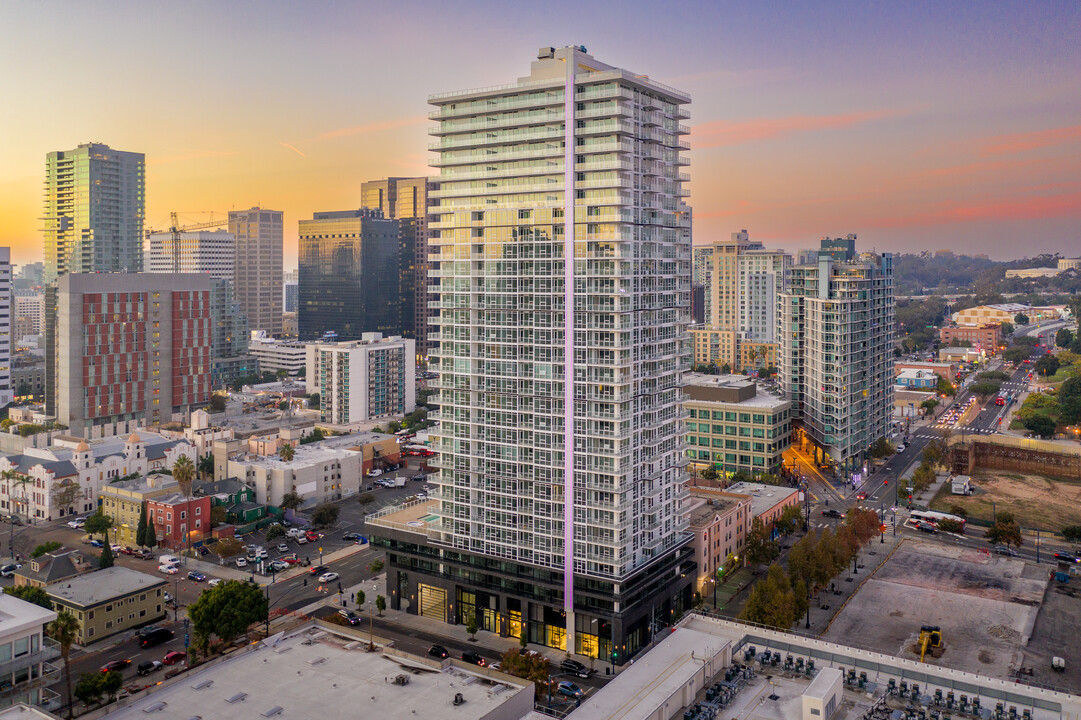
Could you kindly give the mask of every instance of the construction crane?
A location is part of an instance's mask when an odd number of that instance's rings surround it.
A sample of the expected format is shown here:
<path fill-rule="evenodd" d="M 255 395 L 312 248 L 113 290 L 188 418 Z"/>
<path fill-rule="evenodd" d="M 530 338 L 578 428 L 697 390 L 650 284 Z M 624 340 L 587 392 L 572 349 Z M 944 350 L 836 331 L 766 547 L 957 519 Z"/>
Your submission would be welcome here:
<path fill-rule="evenodd" d="M 180 226 L 177 212 L 173 210 L 170 214 L 170 227 L 166 230 L 158 230 L 148 229 L 146 233 L 147 241 L 149 246 L 152 234 L 166 232 L 172 234 L 172 253 L 173 259 L 172 272 L 177 273 L 181 272 L 180 267 L 181 252 L 180 254 L 181 240 L 180 235 L 184 232 L 190 232 L 224 226 L 228 224 L 228 218 L 214 220 L 212 211 L 208 211 L 212 218 L 210 221 Z"/>
<path fill-rule="evenodd" d="M 923 662 L 928 649 L 932 649 L 932 655 L 934 650 L 940 648 L 942 644 L 942 636 L 940 628 L 937 626 L 924 625 L 921 629 L 918 643 L 921 651 L 920 656 L 920 661 Z"/>

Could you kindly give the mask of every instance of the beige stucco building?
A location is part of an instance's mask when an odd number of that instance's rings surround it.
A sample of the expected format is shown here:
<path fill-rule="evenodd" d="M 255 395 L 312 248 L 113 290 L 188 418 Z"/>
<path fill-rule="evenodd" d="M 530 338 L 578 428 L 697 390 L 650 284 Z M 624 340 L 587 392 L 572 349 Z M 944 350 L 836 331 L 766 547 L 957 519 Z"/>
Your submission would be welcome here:
<path fill-rule="evenodd" d="M 751 524 L 751 496 L 704 488 L 693 488 L 684 504 L 688 516 L 689 528 L 694 537 L 693 543 L 698 570 L 697 588 L 702 594 L 712 590 L 712 581 L 718 571 L 723 569 L 727 571 L 739 562 Z"/>
<path fill-rule="evenodd" d="M 114 566 L 47 586 L 46 590 L 55 607 L 66 609 L 74 614 L 81 626 L 76 644 L 86 645 L 164 618 L 165 612 L 164 592 L 169 580 L 119 566 Z"/>
<path fill-rule="evenodd" d="M 99 496 L 103 513 L 113 518 L 114 526 L 109 538 L 114 542 L 123 546 L 137 546 L 136 533 L 141 512 L 146 500 L 171 495 L 178 491 L 179 485 L 171 476 L 162 474 L 153 474 L 143 478 L 104 485 Z"/>

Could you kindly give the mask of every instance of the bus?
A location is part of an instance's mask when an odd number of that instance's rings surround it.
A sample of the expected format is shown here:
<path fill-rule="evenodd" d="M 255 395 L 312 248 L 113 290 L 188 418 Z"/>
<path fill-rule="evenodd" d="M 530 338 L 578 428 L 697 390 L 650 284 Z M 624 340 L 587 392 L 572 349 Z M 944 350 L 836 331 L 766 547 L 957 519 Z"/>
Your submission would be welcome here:
<path fill-rule="evenodd" d="M 966 519 L 959 516 L 951 514 L 932 511 L 914 510 L 910 514 L 910 520 L 914 522 L 924 522 L 937 527 L 939 523 L 944 520 L 951 520 L 959 523 L 963 533 L 966 523 Z"/>

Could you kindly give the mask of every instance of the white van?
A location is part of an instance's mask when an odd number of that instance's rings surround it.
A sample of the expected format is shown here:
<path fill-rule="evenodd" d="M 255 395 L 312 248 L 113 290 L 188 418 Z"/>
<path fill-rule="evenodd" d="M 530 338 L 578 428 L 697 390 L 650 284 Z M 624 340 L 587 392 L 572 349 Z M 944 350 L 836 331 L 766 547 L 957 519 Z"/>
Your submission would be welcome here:
<path fill-rule="evenodd" d="M 179 566 L 181 561 L 178 557 L 170 555 L 163 555 L 158 557 L 159 565 L 175 566 Z"/>

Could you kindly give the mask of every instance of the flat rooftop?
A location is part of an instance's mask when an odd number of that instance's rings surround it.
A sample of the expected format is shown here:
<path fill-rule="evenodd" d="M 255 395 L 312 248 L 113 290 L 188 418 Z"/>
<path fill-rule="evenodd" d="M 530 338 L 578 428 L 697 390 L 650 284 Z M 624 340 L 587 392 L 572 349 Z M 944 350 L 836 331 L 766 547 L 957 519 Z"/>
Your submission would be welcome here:
<path fill-rule="evenodd" d="M 0 595 L 0 638 L 24 632 L 27 628 L 38 627 L 55 619 L 58 613 L 5 593 Z"/>
<path fill-rule="evenodd" d="M 752 516 L 760 516 L 781 502 L 793 495 L 798 496 L 798 490 L 790 487 L 769 485 L 761 483 L 747 482 L 740 482 L 727 487 L 725 492 L 747 495 L 751 496 L 752 508 Z"/>
<path fill-rule="evenodd" d="M 764 391 L 759 388 L 755 379 L 736 374 L 712 375 L 697 373 L 685 373 L 683 380 L 687 402 L 713 403 L 738 406 L 740 408 L 758 408 L 772 410 L 778 409 L 791 404 L 787 399 Z"/>
<path fill-rule="evenodd" d="M 375 525 L 397 530 L 430 536 L 437 532 L 438 518 L 438 499 L 427 499 L 389 506 L 374 514 L 366 516 L 365 523 L 369 526 Z"/>
<path fill-rule="evenodd" d="M 166 585 L 168 581 L 161 577 L 151 575 L 120 566 L 113 566 L 48 585 L 46 589 L 50 596 L 84 607 L 90 607 L 130 593 Z"/>
<path fill-rule="evenodd" d="M 367 642 L 311 623 L 282 636 L 273 636 L 266 642 L 252 645 L 219 663 L 209 663 L 157 687 L 110 714 L 109 718 L 153 718 L 187 720 L 194 717 L 258 720 L 269 717 L 319 719 L 362 717 L 383 720 L 427 720 L 446 717 L 473 718 L 495 717 L 516 720 L 532 710 L 534 689 L 529 682 L 487 670 L 472 670 L 457 661 L 438 662 L 388 649 L 368 653 Z M 456 693 L 465 701 L 456 707 L 453 703 Z M 395 677 L 406 677 L 407 684 L 396 684 Z"/>

